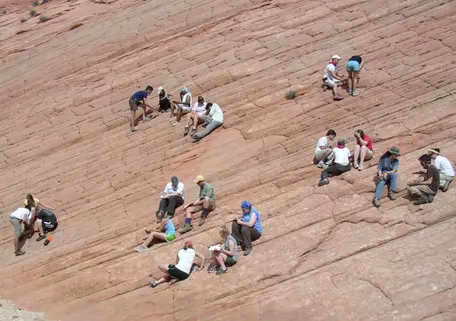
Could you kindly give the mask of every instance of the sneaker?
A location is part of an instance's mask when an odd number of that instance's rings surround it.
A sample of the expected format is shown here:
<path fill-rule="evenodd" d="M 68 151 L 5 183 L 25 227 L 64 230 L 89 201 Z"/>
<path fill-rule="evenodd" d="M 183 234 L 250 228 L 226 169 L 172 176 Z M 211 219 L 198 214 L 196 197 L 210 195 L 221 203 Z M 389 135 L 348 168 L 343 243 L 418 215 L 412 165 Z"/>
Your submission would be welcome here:
<path fill-rule="evenodd" d="M 318 186 L 321 186 L 329 184 L 329 180 L 327 179 L 321 179 L 318 184 Z"/>
<path fill-rule="evenodd" d="M 351 96 L 355 96 L 359 95 L 359 92 L 355 91 L 352 91 Z"/>
<path fill-rule="evenodd" d="M 373 198 L 373 205 L 378 208 L 380 207 L 380 200 L 376 199 L 378 198 Z"/>
<path fill-rule="evenodd" d="M 420 205 L 428 203 L 429 201 L 428 197 L 423 195 L 424 196 L 422 196 L 412 204 L 416 205 Z"/>
<path fill-rule="evenodd" d="M 212 262 L 208 267 L 207 271 L 209 272 L 207 273 L 214 273 L 217 269 L 218 268 L 216 263 Z"/>
<path fill-rule="evenodd" d="M 452 182 L 448 180 L 446 180 L 442 188 L 442 192 L 446 192 L 448 190 L 449 186 L 449 184 Z"/>
<path fill-rule="evenodd" d="M 172 123 L 174 121 L 175 117 L 173 117 L 173 116 L 169 118 L 169 122 Z"/>
<path fill-rule="evenodd" d="M 38 242 L 46 238 L 46 237 L 47 236 L 43 235 L 40 234 L 38 238 L 35 240 Z"/>
<path fill-rule="evenodd" d="M 177 126 L 179 123 L 180 122 L 174 121 L 173 120 L 172 125 L 173 127 Z"/>
<path fill-rule="evenodd" d="M 26 252 L 20 250 L 16 250 L 15 253 L 16 256 L 20 256 L 25 254 Z"/>
<path fill-rule="evenodd" d="M 183 137 L 184 135 L 184 137 L 188 135 L 189 131 L 189 127 L 185 127 Z"/>
<path fill-rule="evenodd" d="M 149 286 L 153 288 L 155 288 L 158 284 L 157 285 L 156 281 L 153 281 L 149 283 Z"/>
<path fill-rule="evenodd" d="M 135 132 L 139 130 L 138 129 L 137 127 L 133 127 L 132 129 L 131 127 L 131 132 Z"/>
<path fill-rule="evenodd" d="M 157 221 L 155 222 L 159 223 L 161 222 L 164 216 L 164 212 L 162 211 L 157 211 L 156 213 Z"/>
<path fill-rule="evenodd" d="M 205 222 L 206 217 L 205 219 L 205 217 L 201 217 L 199 222 L 199 226 L 202 226 Z"/>
<path fill-rule="evenodd" d="M 178 280 L 180 279 L 174 278 L 170 280 L 169 284 L 172 285 L 180 281 Z"/>
<path fill-rule="evenodd" d="M 244 252 L 244 256 L 249 256 L 247 255 L 251 254 L 252 250 L 252 248 L 246 248 Z"/>
<path fill-rule="evenodd" d="M 396 198 L 395 192 L 391 191 L 388 193 L 388 198 L 391 200 L 395 200 Z"/>
<path fill-rule="evenodd" d="M 136 247 L 135 250 L 136 252 L 141 253 L 146 252 L 148 249 L 148 247 L 141 245 L 140 245 Z"/>
<path fill-rule="evenodd" d="M 216 272 L 216 275 L 218 275 L 226 273 L 228 270 L 227 268 L 223 269 L 222 268 L 218 268 Z"/>
<path fill-rule="evenodd" d="M 324 168 L 322 167 L 326 164 L 322 161 L 319 161 L 317 165 L 317 167 L 322 168 Z"/>
<path fill-rule="evenodd" d="M 361 163 L 358 167 L 358 170 L 361 171 L 364 169 L 364 165 L 362 164 Z"/>
<path fill-rule="evenodd" d="M 428 200 L 428 203 L 432 203 L 434 199 L 434 195 L 429 195 L 427 196 Z"/>
<path fill-rule="evenodd" d="M 181 228 L 179 229 L 179 233 L 182 234 L 186 233 L 192 230 L 193 229 L 191 225 L 190 224 L 186 224 Z"/>
<path fill-rule="evenodd" d="M 193 135 L 195 135 L 197 132 L 197 128 L 195 127 L 193 127 L 191 133 Z"/>
<path fill-rule="evenodd" d="M 326 164 L 323 164 L 321 168 L 324 170 L 328 168 L 330 166 Z"/>
<path fill-rule="evenodd" d="M 196 135 L 192 135 L 191 138 L 194 139 L 194 142 L 197 142 L 201 140 L 201 139 L 198 135 L 194 134 Z"/>
<path fill-rule="evenodd" d="M 165 218 L 168 219 L 173 219 L 174 215 L 174 213 L 171 213 L 165 212 Z"/>
<path fill-rule="evenodd" d="M 354 168 L 356 169 L 360 168 L 359 167 L 358 163 L 354 162 L 353 165 Z"/>
<path fill-rule="evenodd" d="M 143 122 L 148 122 L 152 120 L 151 118 L 147 117 L 143 119 Z"/>
<path fill-rule="evenodd" d="M 338 101 L 340 101 L 344 99 L 344 97 L 339 94 L 335 95 L 333 98 L 333 100 Z"/>

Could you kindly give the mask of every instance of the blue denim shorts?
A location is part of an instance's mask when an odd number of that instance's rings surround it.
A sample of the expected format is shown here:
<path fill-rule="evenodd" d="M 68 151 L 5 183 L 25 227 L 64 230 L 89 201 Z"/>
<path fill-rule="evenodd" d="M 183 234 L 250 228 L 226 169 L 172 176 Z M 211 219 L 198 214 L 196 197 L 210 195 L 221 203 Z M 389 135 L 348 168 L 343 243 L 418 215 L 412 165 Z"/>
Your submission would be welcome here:
<path fill-rule="evenodd" d="M 346 65 L 346 70 L 349 71 L 359 71 L 360 69 L 360 64 L 356 61 L 348 61 Z"/>

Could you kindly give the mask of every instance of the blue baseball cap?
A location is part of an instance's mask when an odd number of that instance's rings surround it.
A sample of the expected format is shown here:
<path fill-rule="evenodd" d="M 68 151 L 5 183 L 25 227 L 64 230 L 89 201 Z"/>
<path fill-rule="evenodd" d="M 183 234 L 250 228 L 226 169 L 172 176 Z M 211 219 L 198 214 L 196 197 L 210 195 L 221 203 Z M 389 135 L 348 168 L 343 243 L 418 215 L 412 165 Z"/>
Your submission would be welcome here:
<path fill-rule="evenodd" d="M 247 202 L 249 201 L 244 200 L 241 205 L 241 209 L 242 208 L 250 209 L 252 207 L 251 203 Z"/>

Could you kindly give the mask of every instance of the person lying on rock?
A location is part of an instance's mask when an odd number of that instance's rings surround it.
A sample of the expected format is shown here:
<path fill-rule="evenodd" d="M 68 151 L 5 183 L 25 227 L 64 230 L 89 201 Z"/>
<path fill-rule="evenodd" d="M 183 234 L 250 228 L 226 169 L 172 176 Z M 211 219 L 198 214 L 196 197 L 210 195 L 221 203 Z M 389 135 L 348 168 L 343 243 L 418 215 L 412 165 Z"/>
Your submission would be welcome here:
<path fill-rule="evenodd" d="M 354 168 L 360 171 L 364 170 L 364 161 L 372 160 L 373 156 L 373 149 L 372 140 L 369 136 L 364 133 L 364 131 L 359 129 L 359 130 L 355 131 L 354 135 L 356 139 L 356 143 L 357 143 L 355 147 L 353 164 Z"/>
<path fill-rule="evenodd" d="M 337 146 L 333 149 L 334 157 L 334 162 L 321 172 L 321 178 L 317 186 L 321 186 L 329 184 L 328 175 L 339 175 L 350 170 L 351 168 L 349 159 L 350 157 L 350 151 L 345 145 L 345 139 L 339 139 Z"/>
<path fill-rule="evenodd" d="M 235 238 L 231 235 L 227 227 L 225 225 L 220 228 L 219 233 L 223 240 L 223 247 L 218 246 L 212 252 L 212 257 L 213 261 L 208 268 L 208 272 L 211 273 L 216 272 L 217 275 L 227 273 L 227 267 L 232 267 L 237 263 L 238 255 L 237 242 Z"/>
<path fill-rule="evenodd" d="M 173 103 L 171 106 L 171 115 L 169 120 L 173 126 L 175 126 L 179 123 L 182 116 L 190 112 L 191 112 L 192 107 L 192 95 L 188 88 L 185 87 L 181 89 L 180 93 L 180 97 L 181 101 L 173 101 Z"/>
<path fill-rule="evenodd" d="M 260 238 L 262 234 L 261 218 L 259 212 L 252 207 L 252 204 L 247 201 L 243 201 L 241 205 L 242 213 L 242 217 L 233 221 L 232 224 L 232 234 L 236 241 L 238 245 L 242 247 L 244 251 L 244 256 L 248 256 L 252 251 L 252 242 Z"/>
<path fill-rule="evenodd" d="M 157 92 L 158 90 L 159 99 L 159 103 L 158 112 L 162 113 L 167 112 L 171 109 L 171 103 L 170 99 L 172 98 L 172 95 L 171 95 L 166 92 L 165 91 L 163 87 L 158 87 Z"/>
<path fill-rule="evenodd" d="M 185 241 L 183 248 L 178 252 L 176 261 L 176 265 L 168 264 L 170 265 L 164 264 L 159 266 L 160 270 L 165 274 L 163 277 L 156 281 L 152 281 L 149 285 L 153 288 L 162 283 L 170 281 L 170 284 L 173 284 L 179 281 L 184 280 L 188 278 L 193 268 L 194 264 L 195 257 L 198 257 L 201 261 L 200 267 L 196 270 L 203 271 L 205 264 L 205 257 L 197 252 L 193 249 L 193 245 L 191 241 Z"/>
<path fill-rule="evenodd" d="M 159 224 L 164 217 L 173 218 L 175 213 L 176 209 L 184 204 L 184 184 L 178 180 L 176 176 L 171 177 L 171 182 L 167 183 L 163 192 L 161 198 L 158 211 L 156 212 L 157 222 Z"/>
<path fill-rule="evenodd" d="M 449 184 L 453 181 L 455 174 L 454 169 L 450 161 L 445 157 L 440 155 L 440 148 L 433 148 L 429 150 L 428 149 L 428 153 L 434 161 L 435 167 L 439 170 L 440 176 L 440 187 L 444 193 L 449 189 Z"/>
<path fill-rule="evenodd" d="M 198 124 L 203 123 L 204 123 L 205 117 L 206 107 L 206 103 L 203 97 L 204 96 L 199 96 L 197 101 L 194 105 L 191 111 L 190 116 L 187 121 L 186 125 L 184 129 L 184 133 L 183 135 L 184 137 L 188 135 L 190 126 L 193 126 L 192 131 L 192 135 L 196 134 Z"/>
<path fill-rule="evenodd" d="M 206 115 L 205 120 L 203 125 L 202 125 L 205 129 L 191 136 L 196 142 L 200 140 L 222 125 L 224 120 L 223 112 L 218 104 L 209 102 L 206 106 Z"/>
<path fill-rule="evenodd" d="M 432 163 L 431 155 L 425 154 L 418 159 L 422 167 L 427 170 L 424 175 L 424 180 L 417 180 L 409 182 L 407 189 L 409 195 L 414 196 L 419 198 L 412 204 L 419 205 L 432 202 L 439 188 L 440 184 L 440 174 L 438 169 Z"/>
<path fill-rule="evenodd" d="M 375 194 L 373 201 L 373 205 L 376 207 L 380 207 L 380 200 L 382 197 L 385 184 L 388 188 L 388 197 L 391 201 L 396 199 L 395 193 L 397 192 L 398 173 L 399 166 L 399 162 L 400 150 L 394 146 L 382 155 L 378 163 L 377 173 L 378 177 L 378 183 L 376 187 Z"/>
<path fill-rule="evenodd" d="M 145 232 L 150 235 L 144 242 L 144 243 L 136 247 L 135 250 L 136 252 L 141 253 L 147 251 L 152 242 L 157 240 L 162 241 L 171 242 L 176 238 L 175 227 L 171 219 L 166 218 L 162 220 L 157 232 L 153 232 L 149 229 L 145 229 Z"/>
<path fill-rule="evenodd" d="M 142 107 L 142 118 L 144 122 L 147 122 L 151 120 L 150 118 L 146 117 L 146 108 L 148 108 L 152 109 L 152 107 L 145 102 L 148 97 L 153 91 L 153 87 L 151 86 L 147 86 L 145 90 L 135 92 L 130 98 L 129 100 L 129 104 L 131 113 L 131 120 L 130 118 L 131 126 L 131 131 L 134 132 L 138 130 L 135 126 L 136 114 L 138 107 Z"/>
<path fill-rule="evenodd" d="M 45 234 L 49 233 L 47 232 L 52 232 L 56 230 L 58 226 L 58 223 L 56 215 L 51 210 L 47 209 L 41 209 L 38 214 L 37 218 L 34 224 L 35 230 L 39 230 L 39 235 L 37 239 L 35 240 L 38 242 L 46 238 Z"/>
<path fill-rule="evenodd" d="M 325 69 L 324 74 L 323 81 L 324 85 L 332 89 L 333 97 L 333 99 L 337 101 L 340 100 L 345 99 L 339 94 L 338 85 L 341 85 L 344 80 L 344 76 L 339 76 L 337 70 L 337 66 L 341 59 L 341 57 L 337 55 L 333 55 L 335 56 L 332 56 L 331 60 Z"/>
<path fill-rule="evenodd" d="M 32 214 L 30 210 L 26 208 L 18 208 L 12 213 L 11 213 L 9 218 L 10 222 L 13 226 L 14 231 L 15 235 L 14 241 L 15 255 L 18 256 L 25 254 L 25 252 L 21 250 L 23 243 L 20 239 L 22 234 L 22 225 L 24 226 L 24 230 L 33 230 L 33 226 L 31 225 L 32 221 Z"/>
<path fill-rule="evenodd" d="M 327 131 L 326 136 L 320 138 L 317 143 L 316 149 L 314 154 L 313 163 L 318 165 L 318 167 L 325 169 L 333 162 L 334 158 L 333 150 L 330 144 L 332 140 L 336 137 L 336 132 L 332 129 Z"/>
<path fill-rule="evenodd" d="M 359 73 L 361 70 L 363 66 L 363 60 L 361 56 L 357 55 L 351 57 L 348 61 L 346 65 L 346 69 L 348 73 L 348 81 L 349 95 L 354 96 L 360 95 L 358 94 L 360 93 L 356 91 L 356 87 L 359 81 Z"/>
<path fill-rule="evenodd" d="M 216 198 L 214 189 L 211 184 L 205 181 L 204 176 L 198 175 L 194 181 L 200 188 L 199 197 L 196 201 L 190 203 L 185 206 L 186 214 L 185 223 L 183 227 L 178 230 L 182 234 L 189 232 L 193 229 L 191 222 L 192 214 L 202 211 L 201 218 L 200 216 L 199 226 L 203 225 L 209 213 L 216 209 Z"/>

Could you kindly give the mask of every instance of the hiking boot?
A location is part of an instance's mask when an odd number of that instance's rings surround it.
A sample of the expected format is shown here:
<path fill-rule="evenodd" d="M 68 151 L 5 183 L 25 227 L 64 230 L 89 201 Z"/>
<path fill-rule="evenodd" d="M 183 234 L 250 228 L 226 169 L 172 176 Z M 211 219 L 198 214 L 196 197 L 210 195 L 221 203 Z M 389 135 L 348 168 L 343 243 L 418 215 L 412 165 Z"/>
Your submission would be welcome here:
<path fill-rule="evenodd" d="M 380 207 L 380 200 L 376 199 L 378 198 L 373 198 L 373 205 L 378 208 Z"/>
<path fill-rule="evenodd" d="M 194 134 L 196 135 L 192 135 L 191 138 L 194 139 L 194 142 L 197 142 L 201 140 L 201 139 L 198 135 Z"/>
<path fill-rule="evenodd" d="M 448 190 L 449 186 L 449 184 L 452 182 L 448 180 L 446 180 L 442 188 L 442 191 L 445 192 Z"/>
<path fill-rule="evenodd" d="M 158 284 L 157 285 L 156 281 L 153 281 L 149 283 L 149 286 L 153 288 L 155 288 Z"/>
<path fill-rule="evenodd" d="M 227 268 L 223 269 L 222 268 L 218 268 L 216 272 L 216 275 L 218 275 L 226 273 L 228 270 Z"/>
<path fill-rule="evenodd" d="M 340 101 L 344 99 L 344 97 L 339 94 L 333 96 L 333 100 L 338 101 Z"/>
<path fill-rule="evenodd" d="M 396 197 L 395 192 L 391 191 L 389 191 L 388 196 L 389 199 L 392 200 L 396 200 Z"/>
<path fill-rule="evenodd" d="M 161 210 L 159 211 L 157 211 L 156 214 L 157 219 L 157 223 L 160 223 L 162 220 L 164 216 L 164 212 Z"/>
<path fill-rule="evenodd" d="M 199 222 L 199 226 L 202 226 L 205 222 L 206 217 L 205 219 L 205 217 L 201 217 Z"/>
<path fill-rule="evenodd" d="M 412 204 L 416 205 L 420 205 L 425 204 L 429 202 L 429 200 L 427 196 L 422 195 L 422 196 Z"/>
<path fill-rule="evenodd" d="M 322 168 L 323 168 L 324 164 L 325 165 L 324 161 L 319 161 L 317 165 L 317 167 Z"/>
<path fill-rule="evenodd" d="M 355 91 L 352 91 L 351 94 L 351 96 L 355 96 L 359 95 L 359 92 Z"/>
<path fill-rule="evenodd" d="M 25 252 L 20 250 L 16 250 L 15 253 L 16 256 L 20 256 L 25 254 Z"/>
<path fill-rule="evenodd" d="M 329 180 L 327 179 L 321 179 L 318 184 L 319 187 L 325 185 L 329 184 Z"/>
<path fill-rule="evenodd" d="M 428 200 L 428 203 L 432 203 L 434 199 L 434 195 L 429 195 L 427 196 Z"/>
<path fill-rule="evenodd" d="M 189 127 L 185 127 L 184 130 L 184 134 L 183 135 L 184 137 L 188 135 L 189 131 Z"/>
<path fill-rule="evenodd" d="M 147 117 L 143 119 L 143 122 L 147 122 L 151 121 L 151 118 Z"/>
<path fill-rule="evenodd" d="M 135 132 L 139 130 L 138 129 L 137 127 L 133 127 L 132 129 L 131 127 L 131 132 Z"/>
<path fill-rule="evenodd" d="M 216 271 L 217 269 L 217 264 L 213 262 L 208 266 L 207 272 L 208 270 L 208 273 L 212 273 Z"/>
<path fill-rule="evenodd" d="M 181 228 L 179 229 L 179 233 L 182 234 L 186 233 L 192 230 L 193 229 L 191 225 L 190 224 L 186 224 Z"/>
<path fill-rule="evenodd" d="M 169 219 L 173 219 L 174 215 L 174 213 L 171 213 L 165 212 L 165 218 Z"/>
<path fill-rule="evenodd" d="M 247 255 L 251 254 L 252 250 L 252 248 L 246 248 L 244 252 L 244 256 L 249 256 Z"/>
<path fill-rule="evenodd" d="M 38 242 L 46 238 L 46 237 L 47 236 L 43 235 L 40 234 L 38 238 L 35 240 Z"/>

